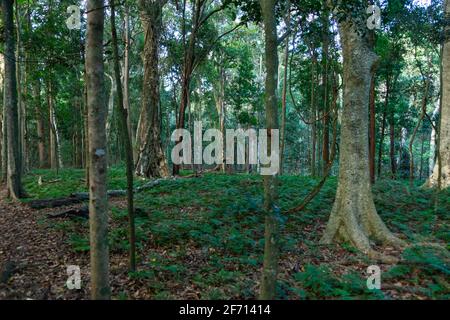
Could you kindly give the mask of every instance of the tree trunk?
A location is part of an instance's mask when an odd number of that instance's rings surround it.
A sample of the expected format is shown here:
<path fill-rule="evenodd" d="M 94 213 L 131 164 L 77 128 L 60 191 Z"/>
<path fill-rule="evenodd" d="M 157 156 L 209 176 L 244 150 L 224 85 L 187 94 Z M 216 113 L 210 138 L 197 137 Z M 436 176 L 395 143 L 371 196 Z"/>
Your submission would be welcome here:
<path fill-rule="evenodd" d="M 224 149 L 226 145 L 225 140 L 225 98 L 225 85 L 226 79 L 225 70 L 223 65 L 223 61 L 219 58 L 217 69 L 218 67 L 218 71 L 219 77 L 217 87 L 215 90 L 214 97 L 215 98 L 216 110 L 218 114 L 219 124 L 219 129 L 222 134 L 223 140 L 223 148 L 219 152 L 221 153 L 219 157 L 221 159 L 223 159 L 222 163 L 218 165 L 221 171 L 225 173 L 225 151 Z"/>
<path fill-rule="evenodd" d="M 114 0 L 109 0 L 111 13 L 111 27 L 114 63 L 114 71 L 116 80 L 118 104 L 122 141 L 125 147 L 126 159 L 127 189 L 127 199 L 129 223 L 129 239 L 130 243 L 129 260 L 129 268 L 132 273 L 136 270 L 136 244 L 134 214 L 133 189 L 133 150 L 131 142 L 131 136 L 129 131 L 127 118 L 128 118 L 127 110 L 124 105 L 124 101 L 120 73 L 120 66 L 117 35 L 115 24 L 115 7 Z"/>
<path fill-rule="evenodd" d="M 311 176 L 314 177 L 316 176 L 316 160 L 317 138 L 317 124 L 316 117 L 317 110 L 315 102 L 315 84 L 316 78 L 315 71 L 316 61 L 315 50 L 312 46 L 312 55 L 311 85 L 310 93 L 311 97 L 310 103 L 311 113 L 311 138 L 312 142 L 311 159 Z"/>
<path fill-rule="evenodd" d="M 145 34 L 145 40 L 143 56 L 144 64 L 144 78 L 142 96 L 142 103 L 140 127 L 138 129 L 138 156 L 136 170 L 136 174 L 142 176 L 149 178 L 168 177 L 169 172 L 165 155 L 162 146 L 161 130 L 160 107 L 160 91 L 159 56 L 160 36 L 162 24 L 162 9 L 166 2 L 165 0 L 161 0 L 150 2 L 142 0 L 139 3 L 142 24 Z"/>
<path fill-rule="evenodd" d="M 51 168 L 58 171 L 62 166 L 62 161 L 60 151 L 60 140 L 58 128 L 56 118 L 54 102 L 54 96 L 53 85 L 50 79 L 48 83 L 48 95 L 47 100 L 48 98 L 49 119 L 50 131 L 49 129 L 50 137 L 50 154 Z"/>
<path fill-rule="evenodd" d="M 409 175 L 410 187 L 414 186 L 413 185 L 415 168 L 414 159 L 413 149 L 414 143 L 417 133 L 424 118 L 427 110 L 428 99 L 430 83 L 431 80 L 429 76 L 425 82 L 425 88 L 424 95 L 422 100 L 421 111 L 418 122 L 414 130 L 410 139 L 409 147 L 410 167 Z M 422 150 L 423 148 L 423 142 L 422 144 Z"/>
<path fill-rule="evenodd" d="M 395 130 L 394 115 L 394 111 L 390 109 L 389 114 L 389 123 L 390 143 L 390 156 L 391 174 L 393 179 L 397 178 L 396 177 L 397 168 L 396 164 L 395 155 Z"/>
<path fill-rule="evenodd" d="M 107 190 L 106 186 L 107 168 L 106 145 L 106 120 L 107 112 L 104 77 L 103 48 L 104 16 L 104 0 L 89 0 L 87 4 L 87 34 L 86 57 L 87 95 L 87 100 L 89 135 L 89 206 L 90 242 L 91 272 L 91 298 L 98 300 L 110 299 L 109 270 L 108 225 Z"/>
<path fill-rule="evenodd" d="M 284 174 L 283 173 L 284 162 L 285 146 L 286 139 L 285 134 L 286 129 L 287 95 L 288 82 L 289 48 L 289 36 L 287 36 L 285 41 L 284 64 L 283 82 L 282 99 L 281 125 L 280 136 L 280 175 Z M 290 1 L 288 1 L 287 10 L 285 21 L 287 28 L 287 33 L 290 29 Z"/>
<path fill-rule="evenodd" d="M 375 163 L 376 141 L 376 127 L 375 129 L 376 120 L 375 115 L 376 117 L 375 106 L 376 97 L 375 86 L 375 78 L 376 76 L 374 71 L 371 77 L 370 91 L 369 106 L 370 121 L 369 134 L 369 163 L 370 179 L 372 184 L 376 183 L 375 182 Z"/>
<path fill-rule="evenodd" d="M 183 129 L 185 124 L 185 113 L 189 105 L 190 89 L 190 85 L 192 74 L 194 67 L 195 53 L 195 49 L 202 5 L 200 0 L 195 0 L 192 10 L 193 14 L 192 25 L 192 30 L 190 34 L 188 44 L 183 41 L 183 44 L 185 48 L 184 53 L 184 59 L 181 80 L 181 90 L 179 114 L 176 129 Z M 180 170 L 180 166 L 175 164 L 173 166 L 173 175 L 178 175 Z M 185 13 L 183 8 L 183 25 L 185 24 L 184 19 Z M 185 34 L 186 30 L 183 30 L 183 39 L 187 35 Z M 175 143 L 178 144 L 182 142 L 182 136 L 180 140 Z"/>
<path fill-rule="evenodd" d="M 2 182 L 7 182 L 8 170 L 8 153 L 7 126 L 7 116 L 5 98 L 5 90 L 3 90 L 3 94 L 2 121 L 2 151 L 1 149 L 2 155 Z M 3 87 L 4 89 L 4 84 Z"/>
<path fill-rule="evenodd" d="M 364 253 L 372 257 L 380 257 L 371 247 L 370 239 L 401 246 L 402 241 L 393 236 L 378 215 L 372 197 L 369 170 L 369 152 L 367 135 L 368 129 L 368 116 L 369 96 L 371 77 L 371 71 L 377 59 L 376 54 L 369 48 L 367 40 L 357 31 L 357 27 L 364 28 L 353 21 L 344 20 L 339 23 L 339 30 L 343 51 L 344 103 L 342 118 L 338 187 L 335 202 L 324 234 L 321 242 L 327 244 L 337 241 L 347 241 Z"/>
<path fill-rule="evenodd" d="M 40 86 L 40 80 L 37 80 L 34 89 L 35 107 L 37 126 L 38 151 L 39 159 L 39 168 L 47 168 L 48 164 L 46 153 L 45 142 L 45 132 L 44 119 L 42 107 L 41 103 Z"/>
<path fill-rule="evenodd" d="M 329 113 L 330 112 L 328 98 L 328 85 L 329 53 L 329 11 L 325 8 L 323 19 L 323 58 L 322 62 L 323 66 L 322 82 L 323 88 L 323 107 L 324 105 L 323 114 L 323 135 L 322 152 L 323 168 L 324 174 L 330 161 L 330 155 L 329 146 L 330 142 L 329 133 L 330 120 Z"/>
<path fill-rule="evenodd" d="M 265 236 L 264 259 L 263 272 L 260 293 L 260 298 L 265 300 L 274 298 L 276 294 L 276 282 L 278 270 L 279 243 L 279 209 L 276 204 L 278 198 L 277 181 L 277 176 L 266 176 L 264 178 L 264 210 L 266 215 L 265 220 Z M 266 120 L 266 128 L 270 134 L 272 129 L 278 129 L 277 80 L 278 61 L 277 44 L 277 33 L 275 11 L 275 0 L 260 0 L 262 11 L 265 35 L 265 53 L 266 69 L 265 92 Z M 271 151 L 271 144 L 268 142 L 268 155 Z"/>
<path fill-rule="evenodd" d="M 436 120 L 438 115 L 440 111 L 440 102 L 439 100 L 436 106 L 431 117 L 432 123 L 432 129 L 430 139 L 430 144 L 429 155 L 430 153 L 429 162 L 429 170 L 428 168 L 429 175 L 432 174 L 435 165 L 436 155 L 436 134 L 437 122 Z"/>
<path fill-rule="evenodd" d="M 450 0 L 446 0 L 445 5 L 446 24 L 444 30 L 444 34 L 445 34 L 442 51 L 442 56 L 441 95 L 441 111 L 439 135 L 438 162 L 434 167 L 433 173 L 426 184 L 431 187 L 439 187 L 444 190 L 450 186 L 450 25 L 449 21 L 450 17 Z M 442 164 L 439 166 L 439 161 Z"/>
<path fill-rule="evenodd" d="M 382 164 L 383 150 L 385 133 L 386 121 L 387 112 L 385 106 L 382 117 L 382 123 L 380 133 L 379 147 L 378 154 L 378 167 L 377 171 L 378 177 L 379 179 L 381 176 L 381 170 Z"/>
<path fill-rule="evenodd" d="M 111 146 L 111 128 L 113 120 L 114 106 L 114 102 L 116 90 L 116 83 L 115 78 L 110 75 L 110 74 L 105 72 L 105 75 L 109 78 L 110 82 L 110 90 L 108 100 L 108 108 L 106 124 L 106 131 L 107 141 L 109 141 L 108 145 Z"/>
<path fill-rule="evenodd" d="M 19 146 L 18 108 L 17 99 L 16 64 L 14 59 L 15 55 L 14 23 L 13 20 L 13 0 L 2 0 L 2 8 L 5 45 L 4 43 L 5 60 L 4 101 L 6 114 L 7 152 L 8 163 L 7 168 L 7 183 L 9 196 L 15 199 L 19 199 L 24 193 L 21 181 L 21 166 Z"/>
<path fill-rule="evenodd" d="M 130 52 L 131 48 L 130 33 L 130 24 L 129 7 L 125 2 L 124 7 L 125 5 L 124 29 L 123 38 L 125 46 L 124 49 L 123 74 L 122 72 L 123 82 L 123 103 L 124 107 L 127 111 L 127 123 L 129 134 L 131 141 L 131 145 L 133 146 L 134 133 L 131 120 L 131 114 L 129 92 L 130 66 Z"/>

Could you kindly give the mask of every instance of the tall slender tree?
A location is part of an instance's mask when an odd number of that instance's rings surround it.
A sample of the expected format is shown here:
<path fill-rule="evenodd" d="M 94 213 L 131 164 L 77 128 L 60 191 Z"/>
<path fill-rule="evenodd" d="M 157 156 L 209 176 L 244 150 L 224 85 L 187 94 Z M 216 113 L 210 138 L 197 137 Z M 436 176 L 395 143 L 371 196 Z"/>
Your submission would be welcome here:
<path fill-rule="evenodd" d="M 21 178 L 21 163 L 19 145 L 18 101 L 17 90 L 16 68 L 15 49 L 14 21 L 13 18 L 13 0 L 2 0 L 2 8 L 4 29 L 5 49 L 5 66 L 4 89 L 4 101 L 6 116 L 7 154 L 7 183 L 9 196 L 15 199 L 21 198 L 24 194 Z"/>
<path fill-rule="evenodd" d="M 277 176 L 266 176 L 264 178 L 264 210 L 266 214 L 265 221 L 265 236 L 264 259 L 263 272 L 260 293 L 260 298 L 264 300 L 274 298 L 276 294 L 276 284 L 278 269 L 279 243 L 279 217 L 280 211 L 276 204 L 278 196 L 277 183 Z M 275 11 L 275 0 L 260 0 L 265 34 L 265 57 L 266 69 L 265 92 L 266 128 L 270 133 L 272 129 L 279 129 L 278 118 L 277 84 L 278 80 L 278 55 L 277 48 L 278 44 Z M 268 155 L 272 151 L 269 142 Z"/>
<path fill-rule="evenodd" d="M 438 140 L 439 138 L 438 156 L 434 168 L 433 173 L 428 181 L 427 185 L 444 189 L 450 187 L 450 0 L 446 0 L 444 4 L 445 18 L 445 23 L 443 36 L 442 53 L 441 61 L 442 65 L 441 86 L 441 113 Z"/>
<path fill-rule="evenodd" d="M 133 152 L 130 132 L 128 129 L 128 112 L 124 105 L 124 99 L 123 95 L 120 71 L 120 66 L 117 31 L 116 32 L 115 7 L 114 0 L 109 0 L 111 15 L 111 28 L 114 64 L 114 70 L 116 81 L 116 86 L 120 127 L 122 140 L 125 146 L 126 160 L 127 190 L 127 199 L 129 223 L 129 240 L 130 244 L 129 257 L 129 265 L 130 271 L 136 271 L 135 238 L 134 205 L 133 192 Z"/>
<path fill-rule="evenodd" d="M 87 99 L 88 118 L 89 162 L 89 205 L 91 276 L 91 299 L 105 300 L 110 298 L 109 271 L 108 226 L 107 190 L 106 182 L 107 172 L 106 122 L 107 110 L 105 95 L 103 51 L 104 11 L 104 0 L 88 0 L 87 5 L 87 34 L 86 57 Z"/>

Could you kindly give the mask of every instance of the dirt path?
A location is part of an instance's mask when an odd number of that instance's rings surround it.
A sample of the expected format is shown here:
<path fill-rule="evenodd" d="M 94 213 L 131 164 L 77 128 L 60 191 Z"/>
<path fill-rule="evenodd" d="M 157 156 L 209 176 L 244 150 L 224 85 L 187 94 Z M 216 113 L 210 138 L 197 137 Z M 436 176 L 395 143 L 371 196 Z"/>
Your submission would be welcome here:
<path fill-rule="evenodd" d="M 23 204 L 12 203 L 4 200 L 6 194 L 3 190 L 0 195 L 0 279 L 2 272 L 7 283 L 0 283 L 0 299 L 77 299 L 85 297 L 86 290 L 68 290 L 66 286 L 68 265 L 79 265 L 83 273 L 87 272 L 88 260 L 88 255 L 74 255 L 65 240 L 63 232 L 48 227 L 43 218 L 47 212 L 31 210 Z"/>
<path fill-rule="evenodd" d="M 0 299 L 30 299 L 43 300 L 64 299 L 68 300 L 77 299 L 89 299 L 90 286 L 89 253 L 75 253 L 68 241 L 68 235 L 62 230 L 50 225 L 50 221 L 46 217 L 47 213 L 63 211 L 71 207 L 64 207 L 52 209 L 32 210 L 27 205 L 6 200 L 6 193 L 4 189 L 0 193 Z M 130 278 L 128 274 L 126 253 L 110 253 L 110 275 L 112 294 L 116 298 L 123 294 L 132 299 L 149 299 L 153 296 L 145 281 Z M 81 290 L 68 290 L 66 283 L 68 278 L 67 269 L 71 265 L 79 266 L 81 271 Z M 7 279 L 2 284 L 2 274 L 7 274 Z M 111 201 L 119 203 L 121 199 Z M 59 219 L 60 223 L 66 220 Z M 58 222 L 56 218 L 53 222 Z"/>

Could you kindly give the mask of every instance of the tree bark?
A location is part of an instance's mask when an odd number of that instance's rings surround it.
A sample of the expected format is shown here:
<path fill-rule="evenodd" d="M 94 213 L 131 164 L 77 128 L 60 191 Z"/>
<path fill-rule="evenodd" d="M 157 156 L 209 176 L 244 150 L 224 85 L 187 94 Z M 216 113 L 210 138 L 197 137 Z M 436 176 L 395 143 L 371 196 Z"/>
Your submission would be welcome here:
<path fill-rule="evenodd" d="M 315 93 L 316 71 L 316 60 L 315 49 L 313 46 L 311 49 L 311 56 L 312 62 L 311 69 L 312 67 L 311 74 L 311 86 L 310 93 L 311 97 L 310 101 L 311 115 L 311 138 L 312 142 L 311 159 L 311 176 L 314 177 L 316 176 L 316 169 L 317 135 L 317 120 L 316 122 L 317 114 L 317 109 L 315 101 Z"/>
<path fill-rule="evenodd" d="M 42 107 L 41 103 L 40 86 L 40 80 L 37 80 L 34 87 L 35 109 L 36 118 L 37 126 L 38 151 L 39 159 L 39 168 L 48 168 L 48 162 L 46 153 L 45 142 L 45 132 L 44 119 Z"/>
<path fill-rule="evenodd" d="M 375 78 L 376 76 L 374 71 L 371 77 L 370 91 L 369 106 L 370 121 L 369 134 L 369 161 L 370 179 L 372 184 L 376 183 L 375 182 L 375 163 L 376 141 L 376 120 L 375 115 L 376 117 L 375 106 L 376 97 L 375 84 Z"/>
<path fill-rule="evenodd" d="M 329 51 L 329 42 L 330 38 L 329 33 L 329 11 L 325 8 L 323 19 L 323 36 L 322 34 L 323 42 L 323 57 L 322 61 L 323 69 L 322 79 L 323 91 L 323 107 L 324 105 L 323 114 L 323 134 L 322 157 L 324 174 L 327 168 L 330 161 L 330 157 L 329 144 L 330 144 L 329 131 L 330 124 L 328 94 L 328 87 Z"/>
<path fill-rule="evenodd" d="M 280 139 L 280 175 L 284 174 L 283 173 L 285 146 L 286 139 L 285 135 L 286 127 L 287 97 L 288 79 L 289 55 L 289 36 L 287 36 L 285 40 L 284 65 L 283 81 L 282 100 L 281 122 Z M 290 28 L 290 22 L 291 18 L 290 13 L 290 1 L 288 1 L 287 10 L 285 21 L 287 28 L 286 32 L 289 32 Z"/>
<path fill-rule="evenodd" d="M 265 220 L 265 239 L 264 256 L 263 273 L 261 282 L 260 299 L 266 300 L 275 298 L 276 292 L 276 284 L 278 269 L 279 243 L 279 209 L 276 204 L 278 198 L 277 181 L 277 175 L 272 176 L 264 176 L 264 210 L 266 215 Z M 261 5 L 265 35 L 265 53 L 266 69 L 265 92 L 266 124 L 266 128 L 270 133 L 272 129 L 279 129 L 278 118 L 277 91 L 278 65 L 277 40 L 277 33 L 275 11 L 275 0 L 260 0 Z M 268 155 L 271 151 L 270 143 L 268 143 Z"/>
<path fill-rule="evenodd" d="M 187 46 L 183 40 L 184 49 L 184 59 L 181 80 L 181 90 L 179 114 L 176 129 L 183 129 L 185 124 L 185 113 L 189 105 L 190 85 L 195 59 L 195 49 L 200 18 L 202 9 L 201 0 L 193 0 L 194 4 L 192 10 L 193 14 L 192 23 L 192 29 Z M 175 164 L 173 166 L 173 175 L 178 175 L 180 170 L 180 166 Z M 183 30 L 183 38 L 185 38 L 185 34 L 186 30 Z M 185 7 L 183 10 L 183 18 L 185 15 Z M 182 142 L 181 137 L 180 140 L 176 142 L 178 144 Z M 184 18 L 183 19 L 183 26 L 185 23 Z"/>
<path fill-rule="evenodd" d="M 14 28 L 13 15 L 13 0 L 2 0 L 2 9 L 4 29 L 5 49 L 5 66 L 4 101 L 6 114 L 7 152 L 8 161 L 7 170 L 7 183 L 9 196 L 14 199 L 18 199 L 22 197 L 24 193 L 23 187 L 21 181 L 21 163 L 19 147 L 19 130 L 18 115 L 16 71 L 15 50 Z"/>
<path fill-rule="evenodd" d="M 111 13 L 111 27 L 114 63 L 114 71 L 116 80 L 118 104 L 122 141 L 125 147 L 126 159 L 127 191 L 127 200 L 129 223 L 129 239 L 130 243 L 129 258 L 129 268 L 133 273 L 136 269 L 136 244 L 134 215 L 133 182 L 133 151 L 130 133 L 128 129 L 128 115 L 127 110 L 124 105 L 124 100 L 121 81 L 119 56 L 117 34 L 115 24 L 115 7 L 114 0 L 109 0 Z"/>
<path fill-rule="evenodd" d="M 125 3 L 124 6 L 125 15 L 124 20 L 124 29 L 123 38 L 125 46 L 124 49 L 123 71 L 122 75 L 123 79 L 123 103 L 124 107 L 127 111 L 128 116 L 127 119 L 127 123 L 129 134 L 131 141 L 131 145 L 133 146 L 134 133 L 131 120 L 131 114 L 129 92 L 130 66 L 130 52 L 131 48 L 130 33 L 130 22 L 129 7 L 127 3 Z"/>
<path fill-rule="evenodd" d="M 109 270 L 108 225 L 107 190 L 106 185 L 107 170 L 106 143 L 106 120 L 107 112 L 104 77 L 103 48 L 104 16 L 104 0 L 89 0 L 87 4 L 87 34 L 86 57 L 87 95 L 89 146 L 89 191 L 90 195 L 89 206 L 90 242 L 91 272 L 91 298 L 98 300 L 110 299 Z"/>
<path fill-rule="evenodd" d="M 403 245 L 402 241 L 395 237 L 387 228 L 377 213 L 372 197 L 369 170 L 369 152 L 367 135 L 368 129 L 368 116 L 369 96 L 371 77 L 371 71 L 378 58 L 368 45 L 367 38 L 362 36 L 357 28 L 364 28 L 355 21 L 344 20 L 339 23 L 339 30 L 343 51 L 344 103 L 342 115 L 341 140 L 338 187 L 335 202 L 326 229 L 321 242 L 325 244 L 329 244 L 335 241 L 347 241 L 364 253 L 375 258 L 381 257 L 371 247 L 370 238 L 386 244 Z"/>
<path fill-rule="evenodd" d="M 379 180 L 381 176 L 382 159 L 383 155 L 383 149 L 385 133 L 386 121 L 386 111 L 387 110 L 383 111 L 382 122 L 382 126 L 380 132 L 379 148 L 378 153 L 378 164 L 377 173 Z"/>
<path fill-rule="evenodd" d="M 390 158 L 391 174 L 393 179 L 395 179 L 396 178 L 397 168 L 395 157 L 395 128 L 394 115 L 394 111 L 390 109 L 389 114 L 389 126 L 390 146 L 390 154 L 389 152 Z"/>
<path fill-rule="evenodd" d="M 159 56 L 160 38 L 162 23 L 162 9 L 166 2 L 165 0 L 146 1 L 142 0 L 139 3 L 142 24 L 145 34 L 145 40 L 143 56 L 144 64 L 144 78 L 142 96 L 142 103 L 140 127 L 138 129 L 138 156 L 136 170 L 136 174 L 150 178 L 169 177 L 169 172 L 165 155 L 162 146 L 161 130 L 160 107 L 160 91 Z"/>
<path fill-rule="evenodd" d="M 443 189 L 450 187 L 450 0 L 446 0 L 445 5 L 445 11 L 446 23 L 444 29 L 444 37 L 441 62 L 442 60 L 441 91 L 441 108 L 439 134 L 438 162 L 435 164 L 433 172 L 426 184 L 430 187 L 437 187 Z M 441 163 L 439 167 L 439 162 Z"/>
<path fill-rule="evenodd" d="M 427 79 L 425 82 L 425 88 L 421 106 L 421 113 L 417 124 L 413 131 L 412 135 L 410 139 L 409 146 L 410 168 L 409 177 L 410 187 L 412 187 L 413 186 L 414 178 L 415 167 L 413 149 L 415 139 L 418 131 L 422 122 L 425 117 L 428 100 L 430 82 L 431 80 L 429 75 Z"/>

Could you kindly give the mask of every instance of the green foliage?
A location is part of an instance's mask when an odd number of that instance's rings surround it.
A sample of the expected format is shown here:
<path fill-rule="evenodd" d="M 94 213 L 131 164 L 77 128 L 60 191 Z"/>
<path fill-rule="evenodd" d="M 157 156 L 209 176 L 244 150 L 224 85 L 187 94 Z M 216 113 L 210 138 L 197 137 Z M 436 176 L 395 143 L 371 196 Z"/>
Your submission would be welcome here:
<path fill-rule="evenodd" d="M 219 298 L 255 299 L 255 274 L 259 274 L 262 261 L 264 230 L 264 217 L 262 207 L 262 178 L 257 175 L 226 175 L 211 173 L 197 178 L 186 178 L 162 181 L 159 185 L 136 195 L 136 207 L 140 209 L 136 222 L 138 255 L 141 266 L 131 277 L 147 282 L 157 297 L 173 297 L 179 289 L 179 284 L 195 285 L 202 299 Z M 366 268 L 369 262 L 349 245 L 344 245 L 337 254 L 356 262 L 345 273 L 332 263 L 316 263 L 314 259 L 320 259 L 317 243 L 321 236 L 321 226 L 326 222 L 334 200 L 337 178 L 331 177 L 314 200 L 299 214 L 282 215 L 283 219 L 281 268 L 286 268 L 285 262 L 295 258 L 302 263 L 295 272 L 284 269 L 280 276 L 279 298 L 300 299 L 381 299 L 390 297 L 379 292 L 367 290 L 365 276 L 361 270 Z M 448 238 L 448 226 L 450 207 L 449 192 L 441 192 L 438 199 L 439 207 L 435 209 L 434 192 L 410 187 L 407 181 L 382 180 L 373 187 L 377 209 L 390 229 L 407 236 L 411 242 L 441 242 L 444 248 Z M 412 247 L 404 252 L 402 262 L 382 274 L 382 284 L 402 282 L 406 285 L 419 286 L 421 295 L 436 298 L 447 297 L 446 280 L 448 276 L 448 253 L 434 248 L 422 247 Z M 318 179 L 295 176 L 281 176 L 280 181 L 280 204 L 282 212 L 297 205 L 302 199 L 317 184 Z M 117 206 L 115 200 L 111 205 L 110 249 L 117 254 L 126 255 L 129 245 L 127 233 L 128 223 L 125 205 Z M 62 230 L 76 252 L 87 252 L 89 248 L 87 221 L 70 220 L 56 221 L 50 225 L 58 230 Z M 66 179 L 48 184 L 48 188 L 41 192 L 33 192 L 33 196 L 45 198 L 57 193 L 61 186 L 68 184 L 70 172 L 76 177 L 83 177 L 83 171 L 68 171 Z M 124 168 L 112 169 L 110 179 L 119 188 L 125 180 Z M 56 177 L 47 171 L 38 171 L 45 182 Z M 30 184 L 37 179 L 34 172 L 27 180 Z M 73 191 L 78 191 L 76 185 L 72 185 Z"/>
<path fill-rule="evenodd" d="M 383 294 L 379 290 L 371 291 L 367 289 L 366 280 L 354 273 L 346 274 L 340 277 L 336 277 L 329 268 L 324 266 L 306 265 L 304 272 L 297 273 L 293 276 L 303 290 L 296 289 L 295 292 L 300 293 L 302 298 L 312 299 L 335 298 L 349 299 L 353 297 L 360 298 L 366 298 L 370 299 L 377 298 L 383 298 Z"/>
<path fill-rule="evenodd" d="M 90 246 L 88 237 L 77 234 L 71 234 L 69 238 L 69 242 L 75 252 L 86 252 L 90 250 Z"/>

